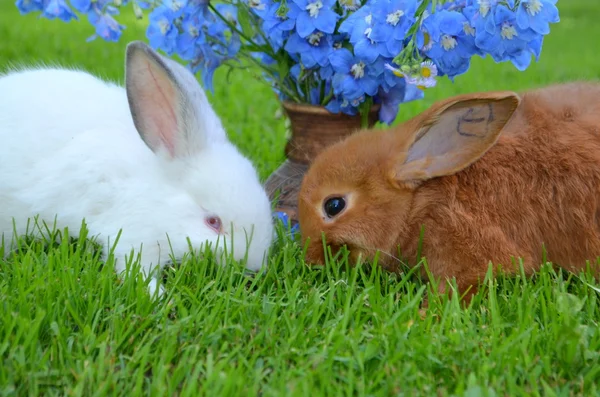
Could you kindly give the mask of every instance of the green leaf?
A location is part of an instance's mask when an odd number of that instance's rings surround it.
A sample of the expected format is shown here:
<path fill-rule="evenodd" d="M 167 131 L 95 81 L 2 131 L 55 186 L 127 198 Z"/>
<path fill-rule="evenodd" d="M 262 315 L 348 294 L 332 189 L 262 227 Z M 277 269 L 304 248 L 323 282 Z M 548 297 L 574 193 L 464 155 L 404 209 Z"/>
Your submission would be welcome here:
<path fill-rule="evenodd" d="M 240 3 L 238 7 L 238 21 L 241 27 L 242 32 L 249 37 L 253 37 L 255 34 L 253 27 L 253 17 L 250 13 L 248 7 Z"/>
<path fill-rule="evenodd" d="M 278 66 L 278 71 L 281 79 L 285 79 L 285 77 L 289 74 L 290 68 L 288 61 L 287 56 L 283 58 L 285 59 L 277 60 Z"/>
<path fill-rule="evenodd" d="M 565 293 L 559 293 L 557 297 L 557 310 L 562 314 L 566 316 L 574 315 L 582 310 L 584 303 L 582 299 L 572 294 L 564 292 Z"/>

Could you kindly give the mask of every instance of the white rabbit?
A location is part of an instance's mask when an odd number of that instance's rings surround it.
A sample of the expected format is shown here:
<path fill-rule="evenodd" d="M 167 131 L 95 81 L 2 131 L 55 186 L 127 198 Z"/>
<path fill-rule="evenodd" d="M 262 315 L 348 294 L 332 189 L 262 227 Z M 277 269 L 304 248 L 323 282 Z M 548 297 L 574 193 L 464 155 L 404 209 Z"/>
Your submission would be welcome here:
<path fill-rule="evenodd" d="M 246 268 L 257 270 L 265 264 L 273 236 L 273 225 L 270 203 L 251 162 L 228 141 L 222 125 L 193 74 L 179 64 L 160 55 L 140 41 L 128 44 L 126 52 L 125 89 L 81 71 L 58 69 L 36 69 L 13 71 L 0 78 L 0 236 L 14 244 L 14 224 L 18 235 L 24 234 L 29 219 L 39 215 L 39 220 L 61 228 L 68 227 L 71 236 L 79 231 L 84 219 L 89 232 L 103 245 L 105 257 L 122 228 L 122 234 L 114 249 L 117 273 L 125 270 L 125 260 L 134 249 L 136 255 L 141 252 L 141 268 L 146 275 L 168 262 L 172 253 L 178 260 L 191 248 L 202 249 L 204 243 L 210 242 L 217 258 L 225 259 L 222 251 L 238 260 L 246 259 Z M 150 282 L 150 293 L 154 293 L 159 285 L 155 277 Z"/>

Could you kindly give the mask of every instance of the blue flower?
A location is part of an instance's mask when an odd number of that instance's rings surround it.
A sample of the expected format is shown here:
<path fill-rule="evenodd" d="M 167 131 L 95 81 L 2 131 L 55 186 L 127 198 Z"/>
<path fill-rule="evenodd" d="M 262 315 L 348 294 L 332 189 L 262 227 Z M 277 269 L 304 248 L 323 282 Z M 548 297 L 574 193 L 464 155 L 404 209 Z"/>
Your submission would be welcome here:
<path fill-rule="evenodd" d="M 359 0 L 338 0 L 338 3 L 342 6 L 343 12 L 343 16 L 344 16 L 350 11 L 354 11 L 358 10 L 361 6 L 361 1 Z"/>
<path fill-rule="evenodd" d="M 290 68 L 290 74 L 299 92 L 303 92 L 302 88 L 306 81 L 311 78 L 319 82 L 319 74 L 316 69 L 305 69 L 298 63 Z M 308 94 L 305 98 L 309 104 L 320 105 L 321 99 L 320 85 L 313 87 L 309 89 Z M 326 91 L 332 89 L 328 86 L 330 86 L 329 81 L 325 81 L 321 80 L 319 84 L 325 84 L 324 90 Z"/>
<path fill-rule="evenodd" d="M 109 15 L 104 14 L 88 14 L 88 18 L 91 23 L 95 26 L 95 35 L 91 36 L 88 41 L 95 39 L 96 35 L 100 37 L 106 41 L 117 42 L 120 38 L 124 26 L 119 24 L 116 20 Z"/>
<path fill-rule="evenodd" d="M 190 62 L 189 67 L 193 73 L 200 71 L 203 85 L 209 92 L 214 92 L 213 81 L 214 73 L 218 67 L 222 64 L 223 58 L 214 52 L 210 46 L 206 45 L 201 45 L 197 47 L 197 56 Z"/>
<path fill-rule="evenodd" d="M 279 30 L 287 32 L 293 29 L 300 10 L 294 3 L 287 4 L 287 10 L 282 10 L 284 4 L 277 2 L 268 6 L 267 10 L 261 16 L 263 20 L 263 28 L 267 34 L 273 30 Z"/>
<path fill-rule="evenodd" d="M 284 42 L 289 36 L 291 30 L 294 29 L 297 17 L 301 10 L 293 3 L 283 3 L 277 2 L 267 6 L 266 10 L 262 12 L 257 11 L 258 15 L 263 19 L 262 28 L 274 50 L 277 51 L 283 46 Z"/>
<path fill-rule="evenodd" d="M 90 9 L 92 5 L 92 1 L 90 0 L 70 0 L 70 4 L 78 11 L 82 13 L 87 13 Z"/>
<path fill-rule="evenodd" d="M 378 57 L 374 64 L 377 71 L 381 70 L 383 72 L 378 77 L 381 87 L 387 92 L 398 83 L 401 79 L 390 70 L 386 65 L 393 61 L 389 58 Z"/>
<path fill-rule="evenodd" d="M 528 49 L 534 54 L 536 61 L 539 61 L 539 58 L 541 54 L 541 50 L 543 45 L 544 36 L 540 35 L 528 43 Z"/>
<path fill-rule="evenodd" d="M 228 22 L 234 25 L 237 25 L 237 9 L 234 5 L 228 4 L 217 4 L 215 7 L 220 14 L 225 17 Z M 230 28 L 219 18 L 214 17 L 215 23 L 208 25 L 209 29 L 208 30 L 209 34 L 222 34 L 225 30 Z M 211 30 L 212 27 L 215 27 L 215 29 Z"/>
<path fill-rule="evenodd" d="M 423 26 L 429 33 L 431 42 L 423 48 L 424 53 L 433 60 L 434 60 L 441 72 L 446 74 L 451 77 L 461 74 L 467 71 L 469 67 L 471 57 L 479 51 L 475 45 L 474 34 L 466 17 L 461 13 L 453 11 L 442 10 L 436 12 L 424 20 Z"/>
<path fill-rule="evenodd" d="M 378 101 L 381 105 L 379 113 L 379 119 L 380 121 L 389 125 L 393 123 L 398 113 L 399 107 L 400 104 L 419 99 L 423 99 L 424 95 L 423 91 L 419 89 L 414 85 L 408 84 L 402 79 L 398 79 L 399 83 L 386 92 L 382 87 L 379 91 L 377 97 Z"/>
<path fill-rule="evenodd" d="M 374 21 L 370 35 L 370 39 L 376 42 L 382 42 L 386 43 L 387 49 L 394 55 L 398 54 L 402 49 L 404 40 L 408 31 L 415 21 L 414 16 L 416 9 L 416 2 L 413 0 L 384 0 L 373 3 L 373 15 Z"/>
<path fill-rule="evenodd" d="M 49 19 L 58 18 L 66 22 L 70 21 L 72 19 L 78 19 L 76 15 L 65 2 L 64 0 L 49 0 L 46 5 L 43 12 L 42 16 Z"/>
<path fill-rule="evenodd" d="M 253 13 L 263 18 L 270 5 L 273 4 L 272 0 L 244 0 L 243 2 L 248 6 Z"/>
<path fill-rule="evenodd" d="M 42 11 L 42 17 L 49 19 L 53 19 L 58 18 L 68 23 L 72 19 L 78 20 L 77 15 L 73 12 L 65 0 L 17 0 L 15 4 L 19 10 L 21 14 L 25 14 L 37 11 Z"/>
<path fill-rule="evenodd" d="M 406 84 L 401 84 L 395 86 L 387 92 L 381 88 L 378 94 L 378 100 L 381 106 L 379 112 L 379 117 L 380 121 L 389 125 L 392 124 L 396 117 L 398 112 L 399 106 L 403 101 L 404 93 Z"/>
<path fill-rule="evenodd" d="M 380 56 L 389 58 L 397 55 L 399 51 L 391 52 L 388 48 L 386 41 L 375 41 L 373 37 L 374 17 L 372 7 L 365 5 L 351 15 L 342 23 L 338 29 L 340 33 L 346 33 L 350 35 L 349 41 L 353 44 L 355 54 L 363 58 L 371 64 Z M 401 48 L 401 45 L 395 48 Z"/>
<path fill-rule="evenodd" d="M 350 35 L 350 42 L 353 43 L 357 42 L 365 34 L 365 30 L 372 27 L 372 14 L 370 5 L 366 4 L 348 16 L 341 24 L 338 29 L 339 33 Z"/>
<path fill-rule="evenodd" d="M 202 29 L 203 15 L 203 10 L 198 10 L 195 12 L 184 13 L 180 26 L 181 30 L 177 36 L 177 29 L 171 28 L 164 37 L 160 32 L 153 37 L 155 41 L 150 43 L 152 46 L 159 45 L 166 41 L 170 43 L 172 39 L 171 35 L 175 35 L 175 48 L 180 57 L 185 60 L 190 60 L 195 58 L 198 54 L 198 48 L 196 47 L 196 43 L 205 40 L 202 36 L 205 34 Z"/>
<path fill-rule="evenodd" d="M 496 30 L 494 19 L 495 12 L 498 0 L 471 0 L 468 2 L 474 4 L 469 5 L 462 10 L 463 14 L 467 17 L 472 27 L 476 27 L 476 36 L 479 36 L 485 32 L 493 34 Z"/>
<path fill-rule="evenodd" d="M 549 23 L 555 23 L 559 22 L 558 10 L 555 4 L 557 0 L 522 0 L 516 13 L 517 23 L 520 29 L 525 29 L 530 28 L 534 31 L 542 35 L 546 35 L 550 32 Z"/>
<path fill-rule="evenodd" d="M 292 239 L 296 234 L 300 232 L 300 227 L 299 223 L 296 223 L 291 227 L 290 231 Z"/>
<path fill-rule="evenodd" d="M 300 37 L 298 33 L 294 32 L 289 38 L 285 45 L 284 49 L 291 53 L 299 54 L 303 65 L 307 68 L 311 68 L 317 65 L 324 67 L 329 64 L 328 56 L 333 50 L 333 42 L 332 37 L 321 32 L 317 31 L 304 38 Z"/>
<path fill-rule="evenodd" d="M 389 125 L 393 123 L 396 118 L 400 104 L 423 98 L 423 91 L 420 90 L 413 85 L 405 83 L 401 78 L 400 82 L 393 87 L 388 92 L 380 88 L 377 94 L 377 102 L 381 103 L 381 108 L 379 110 L 379 121 Z"/>
<path fill-rule="evenodd" d="M 149 24 L 146 31 L 146 37 L 148 38 L 150 46 L 156 49 L 161 49 L 170 55 L 175 51 L 177 43 L 178 30 L 173 22 L 178 16 L 175 11 L 168 7 L 163 5 L 156 8 L 149 14 Z"/>
<path fill-rule="evenodd" d="M 446 75 L 450 78 L 467 71 L 474 55 L 490 55 L 497 62 L 510 60 L 520 70 L 527 68 L 533 55 L 538 59 L 550 24 L 560 21 L 554 0 L 462 0 L 428 3 L 423 15 L 415 16 L 417 8 L 422 11 L 423 0 L 236 0 L 215 5 L 217 12 L 207 6 L 210 0 L 119 0 L 119 6 L 134 2 L 136 16 L 141 17 L 140 9 L 150 9 L 146 34 L 151 46 L 170 55 L 177 53 L 194 73 L 201 72 L 202 84 L 213 92 L 213 76 L 218 67 L 225 63 L 236 62 L 240 50 L 257 60 L 266 68 L 263 77 L 281 99 L 299 100 L 320 105 L 325 99 L 326 108 L 333 113 L 357 115 L 361 103 L 369 99 L 380 105 L 379 120 L 390 125 L 395 120 L 400 104 L 423 97 L 423 89 L 436 85 L 436 75 Z M 86 15 L 100 37 L 109 41 L 118 41 L 124 27 L 115 20 L 118 10 L 115 0 L 14 0 L 21 13 L 40 12 L 44 18 L 68 21 L 78 17 L 72 10 Z M 406 34 L 422 16 L 422 23 L 416 30 L 416 58 L 402 52 L 407 42 Z M 250 31 L 244 26 L 242 35 L 235 29 L 243 30 L 237 19 L 239 7 L 248 7 L 250 14 L 241 15 L 251 26 Z M 248 39 L 242 49 L 241 35 Z"/>
<path fill-rule="evenodd" d="M 334 75 L 334 70 L 330 63 L 329 65 L 320 68 L 319 71 L 319 75 L 320 79 L 321 79 L 328 83 L 333 75 Z"/>
<path fill-rule="evenodd" d="M 17 0 L 16 5 L 19 10 L 21 14 L 25 14 L 36 11 L 42 11 L 44 8 L 43 0 Z"/>
<path fill-rule="evenodd" d="M 142 9 L 149 9 L 151 5 L 149 1 L 139 0 L 134 0 L 135 3 Z M 200 1 L 201 4 L 204 1 Z"/>
<path fill-rule="evenodd" d="M 357 56 L 353 56 L 349 50 L 343 48 L 333 52 L 329 57 L 332 66 L 335 72 L 333 79 L 333 85 L 335 93 L 351 100 L 353 100 L 365 95 L 373 96 L 377 94 L 379 83 L 376 77 L 383 73 L 383 68 L 379 69 L 376 64 L 371 64 L 362 58 Z"/>
<path fill-rule="evenodd" d="M 290 233 L 290 235 L 293 239 L 294 235 L 299 232 L 299 225 L 300 224 L 296 223 L 292 226 L 291 227 L 290 226 L 291 222 L 289 217 L 286 212 L 278 211 L 273 213 L 273 217 L 278 221 L 280 222 L 286 227 L 290 227 Z"/>
<path fill-rule="evenodd" d="M 163 5 L 167 6 L 175 12 L 176 12 L 179 17 L 183 12 L 184 8 L 188 5 L 188 0 L 162 0 Z M 198 5 L 194 4 L 194 8 Z"/>
<path fill-rule="evenodd" d="M 336 0 L 291 0 L 297 5 L 300 10 L 296 19 L 296 29 L 298 34 L 301 38 L 305 38 L 316 30 L 328 34 L 333 34 L 335 29 L 336 22 L 339 17 L 333 10 Z"/>
<path fill-rule="evenodd" d="M 251 52 L 252 57 L 259 60 L 262 63 L 268 66 L 271 65 L 275 64 L 277 61 L 270 56 L 266 54 L 263 52 Z M 262 36 L 257 36 L 254 40 L 258 45 L 262 45 L 267 44 Z"/>
<path fill-rule="evenodd" d="M 338 96 L 331 100 L 325 107 L 329 112 L 336 114 L 343 113 L 352 116 L 358 115 L 358 107 L 359 103 L 354 104 L 342 97 Z"/>
<path fill-rule="evenodd" d="M 531 54 L 536 52 L 528 46 L 530 42 L 541 44 L 536 33 L 531 29 L 520 29 L 516 20 L 516 15 L 503 5 L 499 5 L 493 15 L 495 28 L 493 34 L 484 28 L 477 36 L 475 40 L 476 45 L 491 55 L 496 62 L 501 62 L 508 59 L 516 66 L 518 70 L 525 70 L 529 65 L 531 61 Z M 476 23 L 476 29 L 481 29 L 479 28 Z"/>

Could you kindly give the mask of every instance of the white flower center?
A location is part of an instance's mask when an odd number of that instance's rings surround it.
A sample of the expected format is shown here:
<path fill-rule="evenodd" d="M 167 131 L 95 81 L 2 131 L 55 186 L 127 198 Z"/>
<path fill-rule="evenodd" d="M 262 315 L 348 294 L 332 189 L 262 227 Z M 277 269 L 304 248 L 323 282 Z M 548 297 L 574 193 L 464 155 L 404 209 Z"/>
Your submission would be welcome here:
<path fill-rule="evenodd" d="M 261 0 L 249 0 L 248 3 L 249 7 L 252 8 L 259 10 L 263 10 L 266 8 L 266 4 L 264 2 L 263 4 Z"/>
<path fill-rule="evenodd" d="M 320 43 L 321 38 L 325 35 L 321 32 L 317 32 L 309 35 L 307 39 L 309 43 L 310 44 L 314 46 L 318 46 Z"/>
<path fill-rule="evenodd" d="M 170 8 L 174 11 L 178 11 L 179 9 L 183 8 L 184 4 L 184 1 L 180 0 L 179 1 L 175 0 L 172 3 Z"/>
<path fill-rule="evenodd" d="M 454 49 L 457 45 L 457 41 L 453 36 L 447 35 L 443 35 L 441 38 L 441 44 L 443 48 L 447 51 Z"/>
<path fill-rule="evenodd" d="M 357 0 L 339 0 L 339 3 L 344 7 L 349 10 L 353 11 L 357 10 L 360 6 L 361 5 L 359 1 Z"/>
<path fill-rule="evenodd" d="M 490 2 L 489 0 L 479 0 L 479 11 L 483 18 L 484 17 L 489 13 L 491 7 Z"/>
<path fill-rule="evenodd" d="M 226 20 L 227 20 L 232 23 L 235 24 L 236 20 L 234 16 L 231 12 L 226 12 L 224 16 Z"/>
<path fill-rule="evenodd" d="M 392 26 L 396 26 L 399 22 L 404 13 L 402 10 L 398 10 L 393 13 L 388 14 L 386 18 L 386 22 Z"/>
<path fill-rule="evenodd" d="M 370 35 L 372 31 L 372 29 L 373 28 L 369 27 L 364 31 L 364 33 L 367 37 L 368 38 L 370 39 Z"/>
<path fill-rule="evenodd" d="M 188 33 L 193 37 L 197 37 L 199 34 L 199 30 L 196 26 L 192 25 L 189 25 L 188 29 Z"/>
<path fill-rule="evenodd" d="M 463 25 L 463 30 L 466 34 L 471 36 L 475 36 L 475 30 L 468 22 L 464 22 Z"/>
<path fill-rule="evenodd" d="M 170 24 L 168 20 L 164 19 L 158 22 L 158 25 L 162 34 L 165 35 L 169 29 L 170 28 Z"/>
<path fill-rule="evenodd" d="M 518 35 L 517 31 L 516 31 L 515 27 L 509 24 L 504 24 L 502 27 L 500 34 L 503 39 L 511 40 Z"/>
<path fill-rule="evenodd" d="M 371 25 L 372 21 L 372 14 L 370 14 L 365 17 L 365 22 L 369 25 Z"/>
<path fill-rule="evenodd" d="M 267 5 L 260 0 L 248 0 L 248 7 L 258 9 L 256 10 L 261 10 L 261 11 L 265 9 Z"/>
<path fill-rule="evenodd" d="M 362 61 L 358 63 L 353 65 L 352 66 L 350 70 L 351 73 L 355 79 L 359 79 L 363 77 L 364 77 L 365 71 L 365 66 L 366 66 Z"/>
<path fill-rule="evenodd" d="M 421 77 L 427 79 L 431 78 L 435 78 L 438 74 L 437 67 L 433 62 L 429 61 L 426 61 L 421 63 L 419 72 Z"/>
<path fill-rule="evenodd" d="M 322 4 L 321 0 L 317 0 L 316 2 L 310 3 L 306 6 L 306 10 L 308 10 L 310 17 L 317 18 L 319 14 L 319 10 L 323 7 L 323 2 Z"/>
<path fill-rule="evenodd" d="M 543 5 L 540 0 L 530 0 L 529 2 L 525 4 L 526 9 L 528 13 L 532 16 L 534 16 L 540 12 L 543 6 Z"/>
<path fill-rule="evenodd" d="M 351 102 L 352 106 L 356 107 L 360 105 L 361 101 L 364 100 L 364 96 L 362 96 L 357 99 L 356 99 Z"/>

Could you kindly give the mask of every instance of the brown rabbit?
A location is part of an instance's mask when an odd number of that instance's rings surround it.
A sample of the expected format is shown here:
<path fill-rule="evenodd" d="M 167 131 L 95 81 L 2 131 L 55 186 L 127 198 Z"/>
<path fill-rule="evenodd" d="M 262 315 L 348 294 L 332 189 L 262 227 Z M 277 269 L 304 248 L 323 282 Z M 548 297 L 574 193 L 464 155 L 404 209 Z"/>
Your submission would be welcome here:
<path fill-rule="evenodd" d="M 299 221 L 303 243 L 308 239 L 307 262 L 318 264 L 324 261 L 322 233 L 334 253 L 345 245 L 350 252 L 350 260 L 371 259 L 380 251 L 378 263 L 391 272 L 397 270 L 399 251 L 410 266 L 415 264 L 421 227 L 425 229 L 422 250 L 432 274 L 443 281 L 455 277 L 461 293 L 474 286 L 484 277 L 490 261 L 508 271 L 515 271 L 513 259 L 521 258 L 528 275 L 542 264 L 544 249 L 548 260 L 568 270 L 583 269 L 589 259 L 593 264 L 600 253 L 600 85 L 591 83 L 570 83 L 531 91 L 520 95 L 513 92 L 491 92 L 457 96 L 437 103 L 418 116 L 392 129 L 361 131 L 330 147 L 317 157 L 304 178 L 299 197 Z"/>

